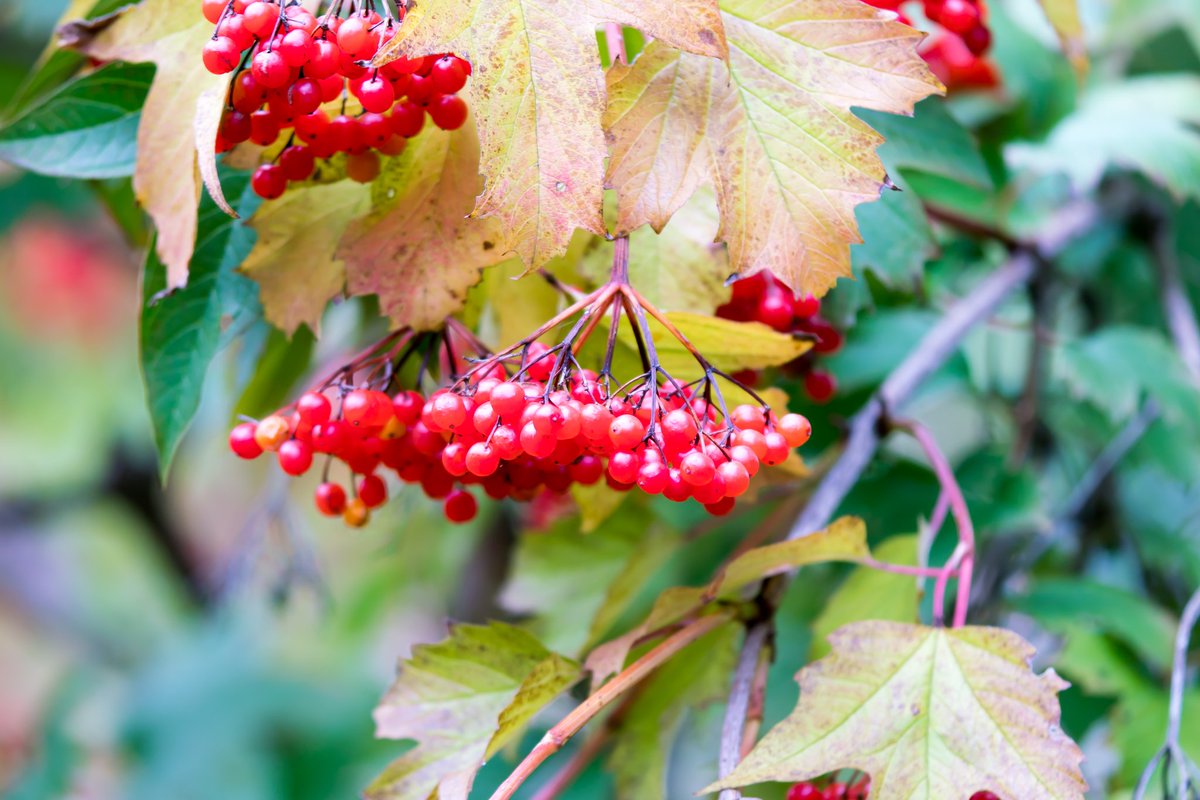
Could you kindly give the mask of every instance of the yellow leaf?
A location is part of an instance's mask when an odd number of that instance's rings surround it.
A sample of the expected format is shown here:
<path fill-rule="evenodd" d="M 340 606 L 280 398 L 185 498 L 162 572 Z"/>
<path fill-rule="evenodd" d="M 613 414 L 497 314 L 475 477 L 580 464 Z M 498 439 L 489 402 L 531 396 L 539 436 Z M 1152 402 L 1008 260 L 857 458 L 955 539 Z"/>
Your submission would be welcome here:
<path fill-rule="evenodd" d="M 1035 649 L 1015 633 L 996 628 L 968 627 L 953 630 L 872 620 L 845 625 L 829 637 L 833 654 L 799 671 L 800 700 L 790 716 L 770 731 L 728 777 L 702 790 L 706 793 L 766 781 L 801 781 L 846 767 L 861 770 L 871 775 L 871 796 L 883 800 L 918 797 L 964 798 L 987 789 L 1006 799 L 1082 800 L 1086 784 L 1079 768 L 1082 752 L 1061 730 L 1057 693 L 1068 686 L 1051 670 L 1037 676 L 1028 667 Z"/>
<path fill-rule="evenodd" d="M 502 234 L 497 220 L 465 220 L 479 189 L 478 146 L 473 128 L 447 132 L 431 127 L 409 141 L 406 151 L 388 161 L 380 177 L 371 185 L 372 207 L 368 215 L 349 224 L 336 256 L 345 262 L 349 292 L 353 294 L 378 294 L 382 310 L 398 326 L 409 325 L 420 330 L 439 327 L 446 316 L 459 310 L 465 303 L 468 288 L 479 281 L 481 269 L 503 261 Z"/>
<path fill-rule="evenodd" d="M 748 369 L 761 369 L 786 363 L 804 354 L 813 346 L 810 341 L 778 332 L 758 322 L 740 322 L 690 312 L 669 312 L 665 316 L 712 365 L 728 373 Z M 703 372 L 691 352 L 660 323 L 651 318 L 648 323 L 661 365 L 666 371 L 680 381 L 689 381 L 699 377 Z M 622 326 L 620 337 L 625 347 L 632 350 L 637 346 L 630 326 Z"/>
<path fill-rule="evenodd" d="M 725 0 L 722 15 L 730 51 L 729 66 L 652 43 L 630 67 L 612 72 L 606 126 L 613 146 L 607 181 L 619 191 L 618 232 L 627 232 L 647 223 L 660 228 L 702 180 L 714 182 L 721 216 L 720 239 L 728 243 L 732 267 L 744 275 L 768 268 L 797 291 L 822 295 L 842 276 L 850 276 L 849 244 L 861 241 L 854 218 L 855 205 L 878 198 L 886 172 L 874 151 L 883 139 L 850 111 L 855 106 L 911 115 L 914 103 L 941 88 L 915 50 L 923 34 L 895 21 L 895 15 L 853 0 Z"/>
<path fill-rule="evenodd" d="M 202 66 L 201 53 L 206 42 L 212 37 L 213 27 L 193 4 L 166 0 L 143 0 L 90 40 L 80 45 L 80 50 L 97 59 L 155 63 L 155 77 L 142 111 L 133 184 L 138 199 L 157 227 L 156 248 L 166 267 L 169 287 L 185 285 L 197 228 L 197 213 L 200 183 L 197 177 L 197 152 L 207 174 L 216 174 L 213 146 L 196 145 L 199 138 L 215 137 L 229 76 L 212 75 Z M 219 194 L 213 195 L 228 212 L 228 205 Z"/>
<path fill-rule="evenodd" d="M 293 187 L 279 199 L 263 204 L 249 223 L 259 234 L 254 247 L 241 269 L 258 282 L 265 315 L 270 322 L 289 334 L 304 323 L 317 333 L 322 312 L 330 299 L 342 292 L 345 282 L 345 264 L 334 256 L 338 242 L 351 221 L 367 212 L 370 205 L 370 191 L 367 186 L 349 181 L 339 183 Z"/>
<path fill-rule="evenodd" d="M 377 65 L 398 57 L 454 52 L 471 61 L 474 73 L 464 92 L 479 132 L 485 188 L 474 209 L 475 216 L 495 216 L 502 225 L 501 253 L 516 252 L 532 268 L 565 251 L 575 228 L 603 233 L 602 204 L 606 145 L 601 123 L 605 100 L 605 86 L 596 37 L 597 26 L 607 23 L 627 24 L 664 43 L 706 56 L 724 57 L 727 53 L 716 0 L 688 0 L 650 3 L 634 0 L 426 0 L 415 5 L 398 34 L 376 58 Z"/>
<path fill-rule="evenodd" d="M 1086 76 L 1089 66 L 1089 62 L 1084 39 L 1084 31 L 1077 0 L 1040 0 L 1044 13 L 1058 36 L 1064 52 L 1071 64 L 1077 76 L 1081 79 Z"/>

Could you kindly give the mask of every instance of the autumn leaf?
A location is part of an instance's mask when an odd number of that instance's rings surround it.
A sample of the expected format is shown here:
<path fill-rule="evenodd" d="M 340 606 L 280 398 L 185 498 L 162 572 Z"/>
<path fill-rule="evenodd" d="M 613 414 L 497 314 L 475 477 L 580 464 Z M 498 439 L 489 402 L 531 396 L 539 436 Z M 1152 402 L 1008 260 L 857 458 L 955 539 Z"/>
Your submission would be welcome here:
<path fill-rule="evenodd" d="M 577 664 L 545 649 L 535 638 L 521 629 L 493 622 L 486 626 L 456 625 L 443 643 L 415 646 L 412 657 L 401 665 L 397 678 L 374 713 L 378 738 L 417 740 L 418 745 L 393 762 L 363 793 L 368 800 L 424 800 L 435 795 L 441 800 L 466 800 L 479 766 L 519 733 L 532 715 L 578 679 Z"/>
<path fill-rule="evenodd" d="M 605 102 L 605 85 L 596 38 L 597 27 L 608 22 L 631 26 L 662 43 L 708 57 L 725 58 L 726 49 L 716 0 L 644 3 L 633 0 L 428 0 L 415 5 L 396 37 L 376 56 L 377 65 L 398 57 L 453 52 L 471 61 L 474 72 L 464 92 L 478 129 L 485 186 L 473 212 L 475 216 L 493 216 L 501 223 L 500 251 L 518 253 L 528 266 L 535 267 L 565 251 L 575 228 L 603 234 L 602 203 L 606 145 L 601 123 Z"/>
<path fill-rule="evenodd" d="M 497 220 L 466 220 L 479 189 L 478 145 L 474 130 L 467 127 L 451 133 L 431 127 L 409 141 L 407 149 L 398 157 L 389 159 L 381 176 L 371 185 L 372 211 L 348 226 L 336 256 L 345 262 L 350 294 L 378 294 L 382 310 L 397 324 L 423 329 L 438 327 L 446 316 L 459 310 L 465 302 L 467 289 L 479 281 L 481 269 L 498 263 L 505 258 L 501 244 L 503 233 Z"/>
<path fill-rule="evenodd" d="M 594 684 L 598 684 L 621 669 L 634 643 L 649 633 L 679 621 L 689 614 L 698 613 L 712 600 L 735 597 L 739 590 L 763 578 L 793 570 L 803 565 L 831 561 L 857 561 L 868 557 L 865 525 L 860 518 L 844 517 L 836 520 L 823 530 L 808 536 L 748 550 L 732 560 L 708 585 L 700 587 L 673 587 L 660 594 L 646 619 L 626 634 L 596 647 L 586 658 L 585 668 L 592 672 Z"/>
<path fill-rule="evenodd" d="M 1057 693 L 1068 685 L 1051 670 L 1036 676 L 1028 666 L 1035 649 L 1015 633 L 996 628 L 968 627 L 953 630 L 873 620 L 845 625 L 829 637 L 833 654 L 799 671 L 800 699 L 792 714 L 768 733 L 728 777 L 706 788 L 705 792 L 768 781 L 802 781 L 842 768 L 855 768 L 870 774 L 872 799 L 895 800 L 922 797 L 959 800 L 985 788 L 1005 798 L 1037 798 L 1047 800 L 1082 800 L 1086 785 L 1079 768 L 1083 753 L 1061 730 Z"/>
<path fill-rule="evenodd" d="M 604 118 L 613 150 L 606 181 L 618 192 L 618 232 L 628 232 L 648 222 L 658 230 L 703 181 L 715 184 L 721 217 L 720 239 L 728 243 L 732 265 L 742 275 L 768 268 L 797 291 L 821 295 L 850 272 L 849 244 L 861 242 L 854 216 L 855 205 L 878 198 L 886 173 L 874 150 L 883 139 L 850 111 L 853 106 L 911 115 L 914 103 L 941 88 L 915 50 L 923 34 L 895 21 L 895 15 L 852 0 L 728 0 L 722 4 L 722 17 L 729 47 L 729 65 L 674 50 L 656 41 L 629 67 L 613 69 L 609 77 L 610 102 Z"/>
<path fill-rule="evenodd" d="M 193 4 L 166 0 L 143 0 L 78 48 L 91 57 L 106 61 L 153 62 L 157 70 L 142 112 L 137 137 L 137 159 L 133 179 L 135 195 L 157 225 L 156 251 L 167 269 L 167 285 L 173 288 L 185 284 L 196 234 L 200 182 L 197 176 L 197 157 L 215 183 L 215 154 L 212 146 L 202 144 L 210 133 L 214 143 L 229 75 L 213 75 L 204 69 L 200 55 L 214 28 Z M 218 191 L 213 197 L 221 207 L 232 213 Z"/>
<path fill-rule="evenodd" d="M 346 272 L 345 263 L 335 257 L 338 242 L 351 222 L 366 213 L 370 206 L 370 190 L 366 186 L 348 181 L 336 183 L 293 187 L 279 199 L 263 204 L 249 223 L 259 234 L 255 246 L 243 264 L 242 271 L 258 281 L 265 318 L 287 333 L 292 333 L 303 323 L 317 333 L 322 314 L 328 301 L 343 291 Z"/>
<path fill-rule="evenodd" d="M 1062 48 L 1077 76 L 1082 80 L 1088 74 L 1089 62 L 1084 35 L 1085 35 L 1077 0 L 1040 0 L 1040 4 L 1048 20 L 1059 38 Z"/>

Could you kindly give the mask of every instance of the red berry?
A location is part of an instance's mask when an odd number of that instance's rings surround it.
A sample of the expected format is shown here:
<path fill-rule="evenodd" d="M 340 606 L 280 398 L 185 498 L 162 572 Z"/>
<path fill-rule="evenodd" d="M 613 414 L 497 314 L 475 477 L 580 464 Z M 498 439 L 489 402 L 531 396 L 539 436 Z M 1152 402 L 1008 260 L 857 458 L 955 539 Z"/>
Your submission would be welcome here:
<path fill-rule="evenodd" d="M 971 795 L 970 800 L 1001 800 L 998 795 L 990 791 L 982 790 Z"/>
<path fill-rule="evenodd" d="M 230 433 L 229 438 L 230 447 L 235 454 L 244 459 L 253 459 L 261 455 L 263 449 L 257 442 L 255 437 L 257 425 L 251 422 L 246 422 L 235 426 Z"/>
<path fill-rule="evenodd" d="M 432 418 L 438 427 L 444 430 L 456 430 L 466 422 L 468 415 L 466 405 L 462 397 L 449 391 L 434 398 L 432 402 Z"/>
<path fill-rule="evenodd" d="M 266 164 L 261 166 L 252 174 L 251 183 L 254 192 L 264 199 L 276 199 L 282 195 L 286 189 L 287 179 L 281 167 L 273 164 Z"/>
<path fill-rule="evenodd" d="M 315 491 L 315 504 L 319 511 L 326 516 L 336 516 L 342 513 L 346 506 L 346 495 L 344 489 L 338 484 L 326 482 L 319 485 Z"/>
<path fill-rule="evenodd" d="M 465 62 L 452 55 L 446 55 L 436 60 L 431 69 L 429 75 L 437 92 L 448 95 L 456 93 L 465 86 L 467 79 L 467 72 L 463 65 Z"/>
<path fill-rule="evenodd" d="M 238 74 L 233 83 L 231 95 L 231 101 L 234 108 L 242 113 L 249 114 L 261 107 L 266 98 L 266 90 L 257 84 L 250 70 L 245 70 Z"/>
<path fill-rule="evenodd" d="M 293 29 L 286 34 L 275 50 L 283 59 L 286 64 L 291 67 L 304 67 L 310 59 L 313 52 L 314 43 L 309 34 L 301 29 Z"/>
<path fill-rule="evenodd" d="M 961 35 L 975 26 L 979 19 L 979 10 L 970 0 L 942 0 L 940 10 L 936 20 L 948 30 Z"/>
<path fill-rule="evenodd" d="M 762 458 L 762 463 L 771 466 L 776 466 L 783 463 L 787 458 L 790 452 L 790 448 L 787 441 L 783 435 L 777 431 L 773 430 L 766 433 L 764 439 L 766 447 L 766 453 Z"/>
<path fill-rule="evenodd" d="M 364 17 L 357 15 L 344 20 L 339 27 L 337 34 L 337 43 L 340 49 L 353 56 L 363 54 L 370 46 L 369 23 Z"/>
<path fill-rule="evenodd" d="M 251 63 L 251 71 L 257 84 L 268 89 L 281 88 L 287 84 L 291 76 L 291 69 L 280 54 L 272 51 L 263 51 L 254 56 Z"/>
<path fill-rule="evenodd" d="M 456 130 L 464 124 L 468 115 L 468 110 L 465 101 L 457 95 L 447 95 L 440 96 L 431 103 L 428 110 L 431 118 L 438 127 L 444 130 Z"/>
<path fill-rule="evenodd" d="M 609 428 L 609 437 L 614 447 L 623 450 L 631 450 L 640 443 L 645 434 L 645 425 L 639 418 L 631 414 L 624 414 L 614 419 Z"/>
<path fill-rule="evenodd" d="M 685 455 L 680 463 L 680 470 L 681 476 L 685 482 L 694 487 L 705 485 L 713 482 L 716 475 L 716 468 L 711 458 L 705 453 L 694 450 Z"/>
<path fill-rule="evenodd" d="M 305 67 L 305 74 L 314 79 L 324 79 L 333 76 L 337 73 L 340 60 L 340 50 L 335 43 L 326 39 L 313 40 L 308 62 Z"/>
<path fill-rule="evenodd" d="M 238 67 L 241 53 L 232 39 L 225 36 L 219 36 L 207 42 L 203 49 L 202 58 L 205 68 L 211 73 L 220 75 L 232 72 Z"/>
<path fill-rule="evenodd" d="M 250 116 L 235 109 L 226 112 L 222 118 L 218 134 L 231 143 L 240 143 L 249 139 L 252 132 Z"/>
<path fill-rule="evenodd" d="M 406 102 L 395 106 L 391 114 L 391 120 L 393 132 L 402 137 L 411 138 L 417 135 L 424 126 L 425 112 L 423 108 L 413 102 Z"/>
<path fill-rule="evenodd" d="M 297 412 L 302 420 L 310 425 L 323 424 L 329 420 L 332 412 L 331 403 L 325 395 L 317 392 L 307 392 L 297 400 Z"/>
<path fill-rule="evenodd" d="M 814 296 L 810 294 L 804 294 L 793 298 L 793 316 L 801 318 L 805 318 L 813 316 L 819 313 L 820 309 L 820 301 Z"/>
<path fill-rule="evenodd" d="M 813 370 L 805 376 L 804 383 L 806 392 L 813 401 L 819 403 L 824 403 L 830 400 L 836 391 L 836 381 L 829 373 L 819 370 Z"/>
<path fill-rule="evenodd" d="M 637 480 L 640 473 L 641 465 L 638 458 L 634 453 L 627 451 L 621 451 L 613 454 L 609 460 L 608 473 L 613 480 L 620 484 L 634 484 Z"/>
<path fill-rule="evenodd" d="M 287 98 L 288 104 L 298 118 L 316 112 L 323 101 L 322 92 L 319 82 L 311 78 L 304 78 L 299 80 L 288 89 Z"/>
<path fill-rule="evenodd" d="M 734 408 L 731 414 L 731 423 L 739 429 L 748 430 L 765 431 L 766 421 L 762 408 L 745 404 Z"/>
<path fill-rule="evenodd" d="M 285 473 L 295 476 L 301 475 L 309 469 L 313 460 L 313 451 L 311 445 L 298 439 L 290 439 L 281 445 L 278 452 L 279 464 Z"/>
<path fill-rule="evenodd" d="M 248 31 L 259 38 L 264 38 L 270 35 L 274 29 L 281 9 L 277 3 L 258 0 L 249 4 L 244 12 L 245 26 Z"/>
<path fill-rule="evenodd" d="M 655 462 L 646 462 L 639 468 L 637 475 L 637 485 L 648 494 L 660 494 L 665 490 L 669 479 L 669 467 L 663 463 Z"/>
<path fill-rule="evenodd" d="M 227 37 L 233 41 L 239 53 L 253 46 L 255 42 L 255 36 L 245 26 L 245 20 L 242 14 L 231 14 L 217 28 L 218 35 Z"/>
<path fill-rule="evenodd" d="M 375 508 L 384 504 L 387 499 L 387 489 L 383 479 L 374 474 L 363 476 L 357 487 L 358 496 L 368 508 Z"/>
<path fill-rule="evenodd" d="M 451 492 L 444 501 L 444 513 L 447 520 L 456 523 L 464 523 L 469 521 L 477 515 L 477 503 L 473 495 L 465 490 L 459 489 Z"/>
<path fill-rule="evenodd" d="M 315 160 L 311 149 L 301 146 L 292 146 L 287 148 L 280 154 L 279 165 L 288 181 L 303 181 L 310 177 L 314 169 Z"/>
<path fill-rule="evenodd" d="M 348 151 L 358 148 L 361 144 L 362 134 L 356 119 L 343 114 L 336 117 L 329 124 L 328 132 L 334 149 L 338 151 Z"/>
<path fill-rule="evenodd" d="M 749 486 L 750 476 L 745 466 L 737 461 L 730 461 L 717 466 L 717 472 L 725 484 L 725 493 L 727 497 L 735 498 L 745 493 Z"/>
<path fill-rule="evenodd" d="M 298 138 L 305 142 L 310 143 L 315 141 L 328 131 L 330 123 L 326 114 L 320 110 L 298 117 L 295 123 L 295 130 Z"/>
<path fill-rule="evenodd" d="M 793 318 L 793 304 L 783 292 L 773 291 L 764 294 L 759 300 L 756 312 L 756 319 L 761 322 L 779 331 L 787 331 L 791 329 Z"/>
<path fill-rule="evenodd" d="M 975 25 L 963 33 L 961 37 L 962 41 L 970 52 L 974 55 L 978 56 L 983 54 L 989 49 L 991 42 L 991 34 L 988 28 L 981 23 Z"/>
<path fill-rule="evenodd" d="M 811 435 L 812 429 L 811 424 L 807 418 L 799 414 L 789 413 L 779 419 L 776 428 L 784 437 L 790 447 L 799 447 L 806 443 Z"/>
<path fill-rule="evenodd" d="M 390 156 L 395 156 L 399 155 L 406 149 L 407 141 L 404 137 L 392 134 L 384 141 L 376 146 L 380 153 Z"/>
<path fill-rule="evenodd" d="M 369 146 L 376 147 L 385 142 L 392 136 L 390 125 L 387 119 L 379 113 L 368 112 L 363 114 L 358 120 L 362 141 Z"/>
<path fill-rule="evenodd" d="M 466 456 L 466 468 L 470 473 L 480 477 L 486 477 L 496 472 L 500 463 L 500 457 L 493 446 L 486 442 L 476 442 L 469 447 Z"/>
<path fill-rule="evenodd" d="M 202 7 L 202 12 L 206 20 L 213 24 L 217 24 L 220 20 L 226 8 L 229 3 L 225 0 L 203 0 Z"/>
<path fill-rule="evenodd" d="M 394 90 L 390 82 L 384 79 L 377 73 L 358 84 L 355 94 L 361 102 L 363 107 L 366 111 L 380 114 L 390 110 L 395 100 Z"/>

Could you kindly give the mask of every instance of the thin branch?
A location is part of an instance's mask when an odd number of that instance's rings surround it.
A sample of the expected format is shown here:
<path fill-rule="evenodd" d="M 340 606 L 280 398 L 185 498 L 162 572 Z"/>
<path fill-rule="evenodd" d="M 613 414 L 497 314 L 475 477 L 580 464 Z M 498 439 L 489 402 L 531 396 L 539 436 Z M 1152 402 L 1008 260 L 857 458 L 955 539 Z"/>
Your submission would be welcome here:
<path fill-rule="evenodd" d="M 490 800 L 506 800 L 514 795 L 516 791 L 544 761 L 557 751 L 590 720 L 610 703 L 635 686 L 658 667 L 685 647 L 731 619 L 731 614 L 723 613 L 701 617 L 676 632 L 640 658 L 594 692 L 551 729 L 492 795 Z"/>
<path fill-rule="evenodd" d="M 555 800 L 572 784 L 606 745 L 611 737 L 612 725 L 606 724 L 587 738 L 579 749 L 574 752 L 568 762 L 543 785 L 533 796 L 532 800 Z"/>
<path fill-rule="evenodd" d="M 733 681 L 722 729 L 718 769 L 718 778 L 724 778 L 733 772 L 740 760 L 745 728 L 749 713 L 751 696 L 762 655 L 764 646 L 773 630 L 773 622 L 768 619 L 757 622 L 749 628 L 734 672 Z M 718 800 L 733 800 L 738 794 L 736 790 L 726 789 L 720 793 Z"/>

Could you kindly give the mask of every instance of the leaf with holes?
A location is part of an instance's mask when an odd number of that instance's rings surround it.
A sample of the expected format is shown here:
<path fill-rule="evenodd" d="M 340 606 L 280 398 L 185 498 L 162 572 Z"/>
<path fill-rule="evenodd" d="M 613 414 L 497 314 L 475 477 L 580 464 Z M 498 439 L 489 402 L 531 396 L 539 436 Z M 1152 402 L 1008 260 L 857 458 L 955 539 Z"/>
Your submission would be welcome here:
<path fill-rule="evenodd" d="M 1036 676 L 1028 666 L 1035 649 L 1015 633 L 996 628 L 968 627 L 953 630 L 874 620 L 846 625 L 829 637 L 833 654 L 800 670 L 800 700 L 790 716 L 770 731 L 729 776 L 707 788 L 707 792 L 767 781 L 802 781 L 841 768 L 859 769 L 871 775 L 871 797 L 886 800 L 918 797 L 963 799 L 980 790 L 989 790 L 1005 798 L 1042 798 L 1046 800 L 1083 800 L 1086 784 L 1080 771 L 1081 751 L 1061 730 L 1057 694 L 1068 685 L 1051 670 Z"/>
<path fill-rule="evenodd" d="M 895 21 L 895 15 L 852 0 L 727 0 L 721 8 L 730 54 L 729 65 L 676 51 L 656 41 L 630 66 L 610 73 L 610 104 L 604 120 L 613 144 L 608 179 L 619 195 L 618 228 L 623 233 L 648 222 L 659 229 L 702 181 L 715 183 L 721 216 L 720 239 L 728 243 L 733 268 L 744 275 L 768 268 L 799 292 L 823 295 L 840 277 L 850 275 L 849 245 L 860 241 L 854 218 L 854 206 L 877 198 L 886 176 L 875 150 L 883 138 L 851 113 L 852 106 L 909 114 L 916 102 L 940 88 L 915 49 L 923 34 Z"/>
<path fill-rule="evenodd" d="M 688 0 L 672 3 L 646 3 L 617 0 L 547 0 L 533 4 L 525 0 L 428 0 L 415 5 L 395 38 L 376 56 L 377 65 L 398 57 L 453 52 L 471 61 L 474 73 L 464 92 L 479 132 L 484 188 L 473 214 L 497 217 L 504 235 L 499 243 L 502 254 L 515 251 L 532 268 L 565 251 L 575 228 L 603 234 L 602 203 L 606 146 L 601 124 L 605 100 L 605 87 L 595 29 L 608 22 L 631 26 L 668 46 L 679 47 L 706 57 L 725 57 L 726 47 L 716 0 Z M 724 69 L 716 58 L 706 59 Z"/>

